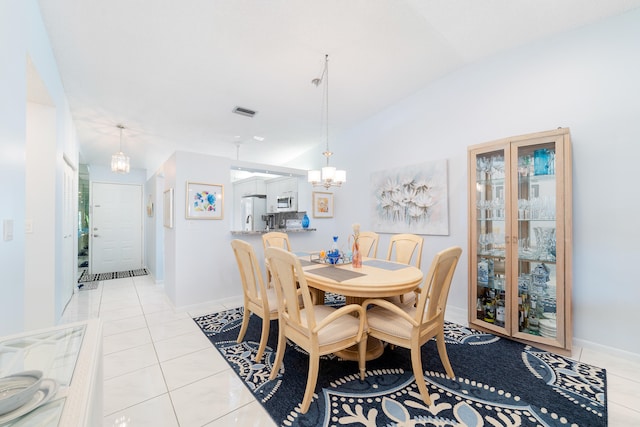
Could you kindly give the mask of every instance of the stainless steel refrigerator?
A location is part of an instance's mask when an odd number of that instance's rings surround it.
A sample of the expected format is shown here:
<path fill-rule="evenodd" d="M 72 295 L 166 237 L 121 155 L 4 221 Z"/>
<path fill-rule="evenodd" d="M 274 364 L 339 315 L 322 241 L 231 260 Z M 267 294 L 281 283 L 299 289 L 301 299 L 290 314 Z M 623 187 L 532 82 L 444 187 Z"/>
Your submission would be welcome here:
<path fill-rule="evenodd" d="M 265 230 L 266 224 L 262 217 L 266 214 L 266 195 L 249 195 L 241 198 L 242 228 L 245 231 L 250 231 Z"/>

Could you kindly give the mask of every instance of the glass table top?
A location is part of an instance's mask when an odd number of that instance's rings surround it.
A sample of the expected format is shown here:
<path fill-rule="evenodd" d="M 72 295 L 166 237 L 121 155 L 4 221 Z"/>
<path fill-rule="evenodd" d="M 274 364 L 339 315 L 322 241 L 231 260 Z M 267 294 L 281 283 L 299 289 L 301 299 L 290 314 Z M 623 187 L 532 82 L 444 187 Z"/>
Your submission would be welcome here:
<path fill-rule="evenodd" d="M 0 416 L 0 426 L 52 425 L 57 426 L 63 409 L 67 390 L 71 383 L 86 330 L 86 324 L 71 326 L 59 327 L 44 331 L 29 333 L 6 338 L 0 338 L 0 378 L 12 374 L 28 370 L 39 370 L 43 372 L 43 378 L 55 380 L 58 386 L 57 390 L 49 402 L 16 419 L 7 420 L 7 414 Z"/>

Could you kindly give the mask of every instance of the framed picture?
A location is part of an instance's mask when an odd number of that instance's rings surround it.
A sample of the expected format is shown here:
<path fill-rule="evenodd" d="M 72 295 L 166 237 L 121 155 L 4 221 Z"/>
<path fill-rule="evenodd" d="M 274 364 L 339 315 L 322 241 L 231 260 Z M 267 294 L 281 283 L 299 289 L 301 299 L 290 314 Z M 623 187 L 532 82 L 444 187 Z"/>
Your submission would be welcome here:
<path fill-rule="evenodd" d="M 447 159 L 413 165 L 409 165 L 385 170 L 371 174 L 371 208 L 372 222 L 374 231 L 384 233 L 406 233 L 430 235 L 449 235 L 448 216 L 448 176 Z"/>
<path fill-rule="evenodd" d="M 332 218 L 334 214 L 334 208 L 333 193 L 323 192 L 313 192 L 312 195 L 313 217 L 316 218 Z"/>
<path fill-rule="evenodd" d="M 146 208 L 148 217 L 153 217 L 154 211 L 153 195 L 149 194 L 148 200 Z"/>
<path fill-rule="evenodd" d="M 174 201 L 174 189 L 170 188 L 164 192 L 163 207 L 163 219 L 164 227 L 173 228 L 173 217 L 174 207 L 173 209 Z"/>
<path fill-rule="evenodd" d="M 223 185 L 191 182 L 187 182 L 186 187 L 186 219 L 210 219 L 219 220 L 223 219 Z"/>

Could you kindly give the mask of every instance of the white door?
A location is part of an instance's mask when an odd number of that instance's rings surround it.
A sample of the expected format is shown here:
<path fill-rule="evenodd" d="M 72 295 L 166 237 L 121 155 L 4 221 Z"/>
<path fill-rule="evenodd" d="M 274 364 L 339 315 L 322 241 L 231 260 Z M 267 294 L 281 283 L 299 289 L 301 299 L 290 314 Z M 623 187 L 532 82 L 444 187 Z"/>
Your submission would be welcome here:
<path fill-rule="evenodd" d="M 138 185 L 103 183 L 92 183 L 91 195 L 92 199 L 91 240 L 90 250 L 91 254 L 90 268 L 93 274 L 124 271 L 142 268 L 142 187 Z"/>

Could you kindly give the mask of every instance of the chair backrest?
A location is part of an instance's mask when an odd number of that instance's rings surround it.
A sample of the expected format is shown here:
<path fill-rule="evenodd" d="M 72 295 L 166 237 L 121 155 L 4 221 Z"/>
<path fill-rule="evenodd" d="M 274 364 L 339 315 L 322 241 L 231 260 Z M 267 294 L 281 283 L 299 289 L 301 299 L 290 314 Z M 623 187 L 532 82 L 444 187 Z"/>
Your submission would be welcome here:
<path fill-rule="evenodd" d="M 423 243 L 423 238 L 417 235 L 411 234 L 398 234 L 391 236 L 386 259 L 392 261 L 394 261 L 405 264 L 410 264 L 412 258 L 415 252 L 415 267 L 421 268 L 421 263 Z M 393 254 L 395 254 L 395 258 L 391 259 Z"/>
<path fill-rule="evenodd" d="M 361 254 L 365 257 L 370 257 L 375 258 L 377 255 L 377 251 L 379 235 L 377 233 L 369 231 L 359 232 L 359 236 L 358 240 Z"/>
<path fill-rule="evenodd" d="M 267 298 L 262 298 L 266 293 L 266 289 L 262 274 L 253 246 L 245 241 L 237 239 L 230 242 L 237 262 L 244 293 L 250 300 L 255 302 L 261 298 L 265 304 L 268 304 Z"/>
<path fill-rule="evenodd" d="M 267 247 L 265 250 L 265 255 L 268 262 L 274 279 L 274 283 L 278 297 L 279 314 L 284 321 L 294 324 L 297 330 L 310 330 L 314 329 L 316 325 L 313 310 L 313 304 L 309 290 L 300 261 L 296 255 L 281 248 L 275 247 Z M 305 322 L 302 321 L 302 308 L 305 312 Z M 302 298 L 302 307 L 300 304 L 300 299 L 298 296 L 298 290 Z"/>
<path fill-rule="evenodd" d="M 416 309 L 416 320 L 421 323 L 432 320 L 439 316 L 443 322 L 450 287 L 456 267 L 462 252 L 461 247 L 451 247 L 436 254 L 432 262 L 424 282 L 419 298 Z"/>
<path fill-rule="evenodd" d="M 282 248 L 288 251 L 291 251 L 291 248 L 288 236 L 286 233 L 280 232 L 269 232 L 262 235 L 263 244 L 263 248 L 274 247 Z"/>

